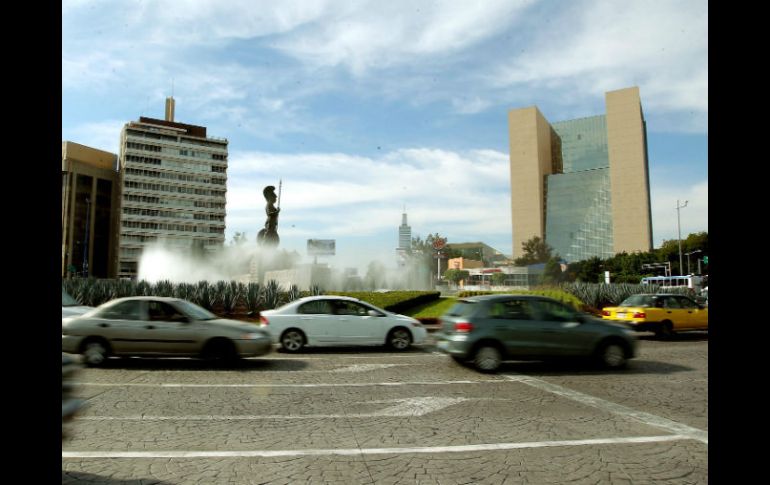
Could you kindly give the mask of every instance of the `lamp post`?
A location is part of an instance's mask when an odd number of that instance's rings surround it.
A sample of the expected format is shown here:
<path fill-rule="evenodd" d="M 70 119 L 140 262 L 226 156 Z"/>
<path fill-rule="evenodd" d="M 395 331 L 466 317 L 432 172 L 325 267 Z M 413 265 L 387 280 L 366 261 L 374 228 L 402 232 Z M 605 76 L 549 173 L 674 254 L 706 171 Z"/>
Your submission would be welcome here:
<path fill-rule="evenodd" d="M 89 240 L 90 218 L 90 198 L 85 199 L 87 209 L 86 216 L 85 239 L 84 243 L 83 266 L 82 264 L 83 272 L 83 277 L 88 277 L 88 250 Z"/>
<path fill-rule="evenodd" d="M 699 253 L 703 252 L 700 250 L 696 250 L 694 251 L 693 251 L 686 253 L 688 266 L 687 264 L 688 272 L 688 274 L 691 274 L 690 267 L 690 255 Z"/>
<path fill-rule="evenodd" d="M 680 209 L 685 208 L 688 202 L 687 200 L 684 201 L 684 205 L 679 206 L 679 200 L 677 200 L 677 216 L 678 234 L 679 256 L 679 273 L 681 276 L 683 272 L 682 270 L 683 262 L 681 241 L 680 218 Z"/>

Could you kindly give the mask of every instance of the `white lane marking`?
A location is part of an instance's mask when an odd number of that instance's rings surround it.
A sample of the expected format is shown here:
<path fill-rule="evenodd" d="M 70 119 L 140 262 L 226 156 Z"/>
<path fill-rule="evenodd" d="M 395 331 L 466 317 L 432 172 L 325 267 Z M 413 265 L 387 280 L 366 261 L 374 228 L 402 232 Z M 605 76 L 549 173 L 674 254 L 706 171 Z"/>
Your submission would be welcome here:
<path fill-rule="evenodd" d="M 73 383 L 79 386 L 110 387 L 149 387 L 172 388 L 301 388 L 366 387 L 389 386 L 394 387 L 401 386 L 444 385 L 467 384 L 505 383 L 508 381 L 501 379 L 488 379 L 490 380 L 471 381 L 467 380 L 449 381 L 431 381 L 391 382 L 369 383 L 324 383 L 302 384 L 281 384 L 277 383 L 263 384 L 197 384 L 175 383 L 111 383 L 79 382 Z"/>
<path fill-rule="evenodd" d="M 356 364 L 348 366 L 339 368 L 326 372 L 333 373 L 364 372 L 383 369 L 400 366 L 404 366 L 417 365 L 415 364 Z"/>
<path fill-rule="evenodd" d="M 375 412 L 367 413 L 291 415 L 203 415 L 181 416 L 163 416 L 143 415 L 121 416 L 75 416 L 76 420 L 101 421 L 222 421 L 288 419 L 292 420 L 301 419 L 333 419 L 356 418 L 401 417 L 418 417 L 472 399 L 462 398 L 449 398 L 420 397 L 414 398 L 388 400 L 384 401 L 373 401 L 369 403 L 380 404 L 398 403 L 394 405 Z"/>
<path fill-rule="evenodd" d="M 645 412 L 635 410 L 631 408 L 595 397 L 535 378 L 528 376 L 504 376 L 509 380 L 526 384 L 539 389 L 547 391 L 590 406 L 633 419 L 648 425 L 673 432 L 680 436 L 684 436 L 708 444 L 708 432 L 696 428 Z"/>
<path fill-rule="evenodd" d="M 171 458 L 276 457 L 344 455 L 404 454 L 431 453 L 461 453 L 487 451 L 498 451 L 533 448 L 595 445 L 649 443 L 675 441 L 692 439 L 688 436 L 672 435 L 652 436 L 553 441 L 529 442 L 427 447 L 327 449 L 283 450 L 208 451 L 62 451 L 62 458 Z"/>

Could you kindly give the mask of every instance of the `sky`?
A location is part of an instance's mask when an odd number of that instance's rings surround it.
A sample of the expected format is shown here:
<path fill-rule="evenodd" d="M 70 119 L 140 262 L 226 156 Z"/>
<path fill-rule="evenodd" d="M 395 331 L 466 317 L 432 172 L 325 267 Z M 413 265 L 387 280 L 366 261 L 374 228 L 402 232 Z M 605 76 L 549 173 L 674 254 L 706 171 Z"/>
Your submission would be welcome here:
<path fill-rule="evenodd" d="M 144 116 L 163 119 L 166 96 L 176 100 L 175 121 L 208 127 L 208 135 L 229 139 L 226 242 L 243 231 L 251 243 L 265 223 L 264 186 L 281 184 L 280 247 L 306 256 L 307 239 L 335 239 L 337 255 L 323 260 L 337 266 L 365 268 L 371 260 L 395 266 L 398 229 L 405 209 L 413 237 L 439 233 L 453 243 L 481 241 L 510 256 L 512 249 L 507 112 L 535 105 L 550 122 L 605 114 L 605 92 L 638 85 L 647 126 L 654 247 L 678 237 L 678 204 L 681 236 L 708 230 L 708 9 L 706 0 L 570 0 L 408 0 L 143 0 L 134 2 L 103 0 L 62 0 L 62 139 L 117 153 L 121 127 Z"/>

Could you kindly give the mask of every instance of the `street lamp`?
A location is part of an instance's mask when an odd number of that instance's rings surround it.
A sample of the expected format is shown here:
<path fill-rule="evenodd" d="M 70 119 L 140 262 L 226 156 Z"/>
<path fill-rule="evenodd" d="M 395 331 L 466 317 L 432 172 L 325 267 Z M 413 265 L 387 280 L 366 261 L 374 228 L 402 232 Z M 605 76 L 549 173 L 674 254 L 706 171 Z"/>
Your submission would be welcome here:
<path fill-rule="evenodd" d="M 87 209 L 86 214 L 86 222 L 84 243 L 83 266 L 83 277 L 88 277 L 88 270 L 89 272 L 88 263 L 88 253 L 90 221 L 90 198 L 85 199 Z"/>
<path fill-rule="evenodd" d="M 680 218 L 680 209 L 686 207 L 688 202 L 687 200 L 684 201 L 684 205 L 679 206 L 679 200 L 677 200 L 677 216 L 678 234 L 679 256 L 679 270 L 681 276 L 683 272 L 682 269 L 683 263 L 682 250 L 681 241 Z"/>
<path fill-rule="evenodd" d="M 687 265 L 688 270 L 688 274 L 691 274 L 690 267 L 690 255 L 699 253 L 703 252 L 700 250 L 696 250 L 694 251 L 693 251 L 686 253 L 688 266 Z M 700 273 L 700 272 L 701 271 L 697 272 Z M 699 266 L 700 268 L 700 263 Z"/>

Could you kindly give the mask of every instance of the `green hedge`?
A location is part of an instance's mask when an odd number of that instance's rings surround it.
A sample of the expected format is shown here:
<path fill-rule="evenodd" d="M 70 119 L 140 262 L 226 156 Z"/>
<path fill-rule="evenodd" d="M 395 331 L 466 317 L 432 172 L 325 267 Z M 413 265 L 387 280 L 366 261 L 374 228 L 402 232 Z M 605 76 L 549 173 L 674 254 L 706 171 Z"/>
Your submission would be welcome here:
<path fill-rule="evenodd" d="M 440 297 L 440 292 L 436 291 L 390 291 L 388 292 L 326 292 L 327 295 L 349 296 L 364 301 L 381 308 L 398 313 L 403 313 L 414 307 L 438 300 Z"/>

